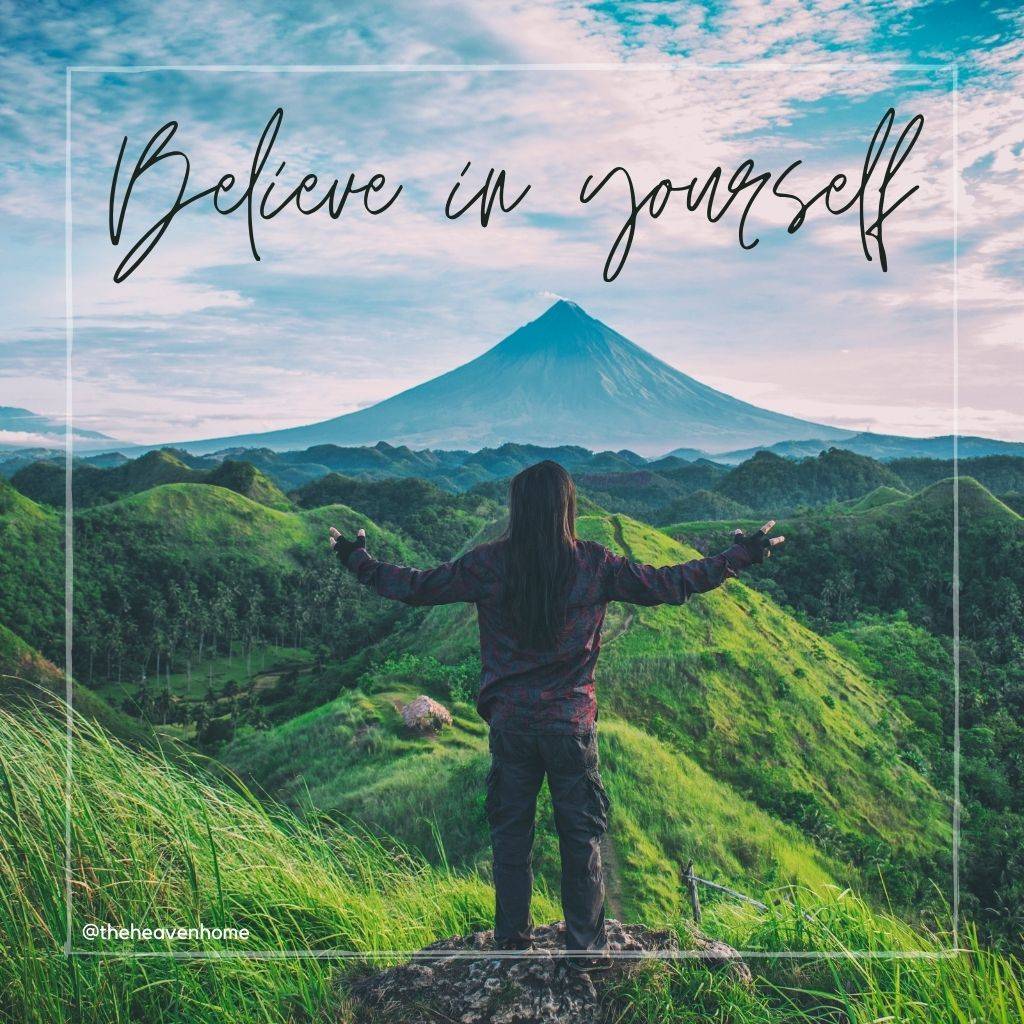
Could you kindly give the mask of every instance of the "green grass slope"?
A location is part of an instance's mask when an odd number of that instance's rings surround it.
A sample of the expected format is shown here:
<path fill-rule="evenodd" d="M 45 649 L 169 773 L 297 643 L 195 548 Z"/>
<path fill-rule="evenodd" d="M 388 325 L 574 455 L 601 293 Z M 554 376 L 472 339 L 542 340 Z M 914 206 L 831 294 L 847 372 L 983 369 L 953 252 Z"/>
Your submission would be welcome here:
<path fill-rule="evenodd" d="M 678 609 L 610 606 L 598 682 L 607 744 L 635 754 L 616 757 L 608 782 L 621 807 L 623 858 L 635 857 L 660 884 L 661 906 L 673 906 L 680 895 L 670 867 L 684 852 L 707 857 L 707 870 L 756 881 L 793 876 L 810 885 L 827 877 L 854 877 L 881 864 L 900 886 L 914 885 L 906 862 L 946 855 L 951 845 L 946 805 L 933 788 L 898 756 L 910 721 L 854 664 L 763 596 L 735 581 Z M 272 793 L 371 820 L 428 850 L 436 840 L 417 807 L 429 807 L 450 856 L 474 859 L 484 847 L 482 834 L 466 835 L 459 825 L 464 790 L 480 793 L 484 766 L 481 730 L 468 707 L 455 703 L 456 727 L 438 740 L 409 740 L 400 736 L 396 705 L 424 691 L 448 703 L 468 695 L 475 667 L 476 628 L 472 610 L 453 605 L 423 613 L 381 642 L 376 663 L 353 694 L 269 733 L 251 733 L 225 753 L 232 765 Z M 752 839 L 749 855 L 702 845 L 700 830 L 678 822 L 660 839 L 654 819 L 638 810 L 652 791 L 671 801 L 673 788 L 693 803 L 694 821 L 705 815 L 711 834 L 737 835 L 729 821 L 752 820 L 757 803 L 771 826 L 763 839 Z M 581 516 L 579 532 L 655 565 L 683 561 L 695 554 L 654 529 L 620 516 Z M 657 786 L 644 763 L 679 764 L 672 786 Z M 797 825 L 815 841 L 816 849 L 782 827 L 783 820 Z M 624 886 L 628 902 L 644 873 L 639 871 Z"/>
<path fill-rule="evenodd" d="M 849 511 L 854 513 L 867 511 L 897 502 L 906 500 L 909 496 L 907 492 L 891 486 L 880 486 L 862 497 L 851 501 L 846 506 Z"/>
<path fill-rule="evenodd" d="M 930 855 L 949 848 L 949 827 L 944 802 L 916 771 L 899 761 L 900 734 L 909 724 L 898 708 L 828 642 L 800 624 L 768 598 L 735 580 L 680 607 L 639 608 L 620 611 L 620 632 L 611 631 L 598 671 L 599 696 L 612 710 L 690 755 L 720 778 L 745 791 L 772 812 L 795 821 L 822 839 L 835 832 L 835 848 L 860 861 L 867 854 L 851 845 L 856 837 L 869 837 L 896 852 Z M 651 527 L 620 517 L 583 520 L 580 531 L 650 564 L 672 564 L 697 555 Z"/>
<path fill-rule="evenodd" d="M 214 779 L 199 765 L 184 767 L 156 755 L 132 752 L 96 728 L 81 724 L 71 749 L 72 948 L 100 955 L 65 957 L 65 738 L 63 730 L 42 715 L 0 713 L 0 933 L 0 1020 L 14 1024 L 101 1024 L 128 1020 L 191 1024 L 290 1024 L 319 1021 L 353 1024 L 348 987 L 388 950 L 419 948 L 434 939 L 488 926 L 494 900 L 486 880 L 431 866 L 388 843 L 326 822 L 305 825 L 283 810 L 265 808 L 245 794 Z M 736 983 L 727 971 L 712 975 L 688 963 L 651 963 L 633 976 L 622 995 L 628 1010 L 621 1024 L 722 1021 L 738 1024 L 822 1024 L 838 1020 L 941 1024 L 951 1021 L 1020 1024 L 1024 1014 L 1019 962 L 978 949 L 969 931 L 961 934 L 968 953 L 948 958 L 949 933 L 915 931 L 892 917 L 874 912 L 849 892 L 784 890 L 761 894 L 772 906 L 765 914 L 710 900 L 704 928 L 740 948 L 770 953 L 812 949 L 827 954 L 818 960 L 755 959 L 753 985 Z M 247 939 L 87 940 L 80 932 L 85 924 L 249 929 Z M 288 950 L 357 950 L 369 960 L 286 956 Z M 853 959 L 848 950 L 887 953 L 894 949 L 923 954 L 918 959 Z M 554 921 L 560 912 L 540 893 L 533 904 L 538 922 Z M 192 961 L 173 956 L 203 950 L 214 959 Z M 235 957 L 238 952 L 270 951 L 267 957 Z"/>
<path fill-rule="evenodd" d="M 67 687 L 65 673 L 6 627 L 0 624 L 0 706 L 10 711 L 32 707 L 45 709 L 65 724 L 67 712 L 65 702 Z M 71 701 L 74 715 L 97 724 L 115 737 L 134 746 L 151 745 L 156 742 L 153 732 L 144 724 L 122 713 L 83 684 L 73 682 Z"/>
<path fill-rule="evenodd" d="M 367 952 L 417 948 L 437 938 L 488 926 L 494 899 L 485 881 L 434 869 L 394 846 L 351 831 L 303 825 L 287 813 L 265 809 L 249 797 L 214 781 L 199 764 L 184 769 L 158 756 L 129 751 L 97 728 L 82 722 L 71 746 L 71 815 L 73 948 L 91 951 L 288 950 L 340 949 Z M 213 1022 L 344 1020 L 344 990 L 337 989 L 337 963 L 312 959 L 257 961 L 230 958 L 192 965 L 165 958 L 142 960 L 65 956 L 65 737 L 61 727 L 43 716 L 0 711 L 0 933 L 0 1019 L 21 1022 L 103 1021 L 122 1020 Z M 249 929 L 249 940 L 144 941 L 88 940 L 80 933 L 84 923 L 135 924 L 139 927 L 231 927 Z M 557 916 L 551 903 L 540 897 L 537 910 L 544 920 Z"/>
<path fill-rule="evenodd" d="M 255 787 L 306 813 L 339 815 L 375 832 L 396 835 L 431 858 L 488 873 L 490 859 L 489 840 L 483 812 L 484 781 L 489 763 L 485 727 L 469 703 L 450 701 L 454 724 L 436 737 L 411 736 L 403 729 L 398 708 L 423 691 L 445 700 L 445 680 L 441 663 L 408 657 L 367 674 L 358 687 L 328 704 L 267 731 L 246 730 L 222 752 L 220 759 Z M 600 724 L 605 780 L 613 801 L 609 875 L 617 911 L 655 921 L 681 913 L 686 896 L 679 868 L 691 858 L 711 877 L 759 889 L 774 883 L 795 883 L 820 890 L 850 871 L 822 854 L 793 827 L 783 825 L 706 772 L 691 759 L 615 717 L 605 716 Z M 559 858 L 549 800 L 544 794 L 534 860 L 536 874 L 553 892 L 558 890 Z"/>
<path fill-rule="evenodd" d="M 260 504 L 279 510 L 289 510 L 293 505 L 272 480 L 250 463 L 242 461 L 226 460 L 208 473 L 205 479 L 206 484 L 224 487 L 242 495 Z"/>
<path fill-rule="evenodd" d="M 273 509 L 229 489 L 196 484 L 172 484 L 152 488 L 97 509 L 84 510 L 75 516 L 75 527 L 85 539 L 106 533 L 112 541 L 136 541 L 153 549 L 170 551 L 184 564 L 205 562 L 218 555 L 232 555 L 273 567 L 294 567 L 298 553 L 328 553 L 327 530 L 330 524 L 349 534 L 362 527 L 367 531 L 368 542 L 392 553 L 389 557 L 415 559 L 417 551 L 347 506 L 335 505 L 299 512 Z"/>

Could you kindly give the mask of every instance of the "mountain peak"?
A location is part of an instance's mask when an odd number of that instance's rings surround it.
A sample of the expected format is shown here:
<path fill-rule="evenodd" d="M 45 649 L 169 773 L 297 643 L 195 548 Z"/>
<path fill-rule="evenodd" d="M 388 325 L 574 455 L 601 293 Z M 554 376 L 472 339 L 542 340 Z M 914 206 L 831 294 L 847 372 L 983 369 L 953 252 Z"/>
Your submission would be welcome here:
<path fill-rule="evenodd" d="M 642 454 L 659 454 L 682 445 L 714 452 L 790 439 L 847 437 L 849 432 L 763 410 L 718 392 L 660 360 L 567 298 L 557 299 L 541 314 L 468 363 L 372 406 L 325 422 L 267 434 L 203 441 L 201 450 L 211 451 L 234 444 L 265 445 L 281 449 L 323 444 L 373 444 L 377 442 L 449 449 L 496 447 L 505 442 L 546 445 L 578 445 L 596 450 L 628 448 Z"/>
<path fill-rule="evenodd" d="M 583 358 L 588 357 L 608 358 L 610 346 L 614 339 L 629 344 L 600 321 L 590 315 L 578 304 L 567 299 L 558 299 L 542 314 L 514 332 L 490 351 L 510 359 L 531 356 Z"/>
<path fill-rule="evenodd" d="M 537 319 L 531 324 L 539 324 L 552 325 L 556 323 L 579 322 L 599 323 L 584 310 L 579 304 L 567 299 L 559 298 Z"/>
<path fill-rule="evenodd" d="M 558 298 L 548 309 L 545 315 L 553 313 L 557 311 L 561 313 L 577 313 L 587 315 L 579 304 L 571 300 L 564 298 Z"/>

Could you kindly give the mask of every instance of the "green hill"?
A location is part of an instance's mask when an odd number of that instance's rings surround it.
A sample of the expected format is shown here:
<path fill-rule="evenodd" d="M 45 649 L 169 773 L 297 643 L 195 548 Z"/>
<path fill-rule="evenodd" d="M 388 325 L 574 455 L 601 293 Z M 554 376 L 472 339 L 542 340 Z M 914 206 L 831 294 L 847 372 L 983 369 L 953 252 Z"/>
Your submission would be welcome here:
<path fill-rule="evenodd" d="M 894 491 L 905 487 L 894 471 L 870 458 L 833 447 L 813 457 L 793 460 L 763 450 L 732 469 L 705 460 L 660 469 L 660 463 L 598 475 L 589 470 L 575 473 L 580 490 L 606 509 L 659 524 L 687 520 L 733 519 L 759 515 L 773 515 L 842 502 L 855 501 L 884 487 Z"/>
<path fill-rule="evenodd" d="M 763 450 L 730 472 L 714 486 L 716 491 L 742 504 L 759 511 L 772 510 L 779 513 L 805 505 L 813 506 L 860 497 L 881 486 L 902 489 L 902 481 L 893 471 L 870 458 L 839 449 L 832 448 L 815 457 L 794 461 Z"/>
<path fill-rule="evenodd" d="M 952 593 L 954 481 L 945 479 L 910 497 L 888 492 L 837 509 L 808 511 L 797 516 L 781 516 L 777 530 L 788 538 L 782 555 L 766 563 L 760 574 L 767 592 L 810 614 L 820 624 L 849 620 L 862 611 L 905 611 L 929 630 L 949 634 L 952 628 Z M 977 639 L 995 640 L 1017 634 L 1018 626 L 1012 622 L 1014 601 L 994 600 L 994 595 L 1008 588 L 1024 593 L 1024 566 L 1019 553 L 1024 537 L 1024 520 L 971 477 L 961 477 L 958 486 L 962 602 L 965 628 Z M 709 550 L 726 544 L 731 528 L 756 526 L 756 519 L 736 523 L 692 522 L 663 527 L 665 532 Z"/>
<path fill-rule="evenodd" d="M 191 469 L 177 455 L 165 450 L 148 452 L 139 458 L 111 468 L 102 468 L 78 462 L 73 468 L 72 478 L 75 505 L 82 508 L 104 503 L 163 484 L 202 480 L 202 472 Z M 56 507 L 63 507 L 65 499 L 65 465 L 49 462 L 38 462 L 19 470 L 10 481 L 22 493 L 36 501 Z"/>
<path fill-rule="evenodd" d="M 1024 515 L 1024 493 L 1014 491 L 1000 494 L 1000 500 L 1019 515 Z"/>
<path fill-rule="evenodd" d="M 946 479 L 928 487 L 916 495 L 882 503 L 870 501 L 781 520 L 778 530 L 788 537 L 783 552 L 764 565 L 755 586 L 806 616 L 820 631 L 834 634 L 846 653 L 896 698 L 916 724 L 903 738 L 904 756 L 942 786 L 952 775 L 955 726 L 953 691 L 953 594 L 954 482 Z M 1024 897 L 1021 861 L 1016 851 L 1024 848 L 1024 792 L 1019 781 L 1019 749 L 1024 740 L 1024 720 L 1019 699 L 1019 680 L 1024 677 L 1024 520 L 972 478 L 959 479 L 960 634 L 959 639 L 961 778 L 964 804 L 962 845 L 964 849 L 963 898 L 992 932 L 1016 937 L 1019 930 L 1015 908 Z M 667 529 L 709 550 L 727 542 L 727 523 L 690 523 Z"/>
<path fill-rule="evenodd" d="M 310 672 L 293 681 L 289 701 L 276 700 L 272 712 L 278 718 L 333 697 L 339 684 L 328 665 L 386 634 L 400 609 L 368 596 L 328 552 L 327 529 L 330 524 L 351 535 L 365 527 L 370 543 L 393 560 L 410 562 L 422 557 L 415 547 L 343 505 L 298 512 L 275 510 L 226 489 L 205 484 L 174 484 L 153 488 L 109 504 L 85 510 L 75 515 L 75 652 L 81 678 L 119 684 L 147 678 L 142 690 L 158 686 L 162 674 L 183 674 L 182 690 L 201 665 L 205 675 L 210 656 L 239 654 L 243 662 L 233 677 L 245 700 L 254 700 L 253 658 L 267 645 L 292 646 L 303 652 Z"/>
<path fill-rule="evenodd" d="M 860 498 L 844 503 L 849 512 L 865 512 L 886 505 L 906 500 L 909 496 L 907 492 L 893 487 L 883 485 L 879 487 Z"/>
<path fill-rule="evenodd" d="M 968 522 L 986 520 L 1019 525 L 1021 517 L 989 491 L 983 484 L 969 476 L 960 476 L 958 480 L 944 479 L 922 490 L 908 507 L 908 511 L 915 512 L 919 510 L 944 516 L 951 514 L 955 498 L 958 502 L 960 515 L 968 517 Z"/>
<path fill-rule="evenodd" d="M 471 493 L 452 493 L 418 478 L 398 478 L 382 480 L 366 480 L 331 473 L 291 492 L 290 497 L 302 508 L 311 509 L 332 504 L 344 504 L 363 513 L 385 528 L 401 533 L 432 557 L 442 560 L 461 548 L 488 522 L 500 513 L 496 501 Z"/>
<path fill-rule="evenodd" d="M 64 464 L 48 460 L 32 461 L 10 476 L 11 483 L 23 494 L 33 500 L 53 506 L 63 505 L 65 500 L 65 492 L 66 472 Z M 97 473 L 102 472 L 92 467 L 82 467 L 83 476 L 88 477 L 93 471 Z"/>
<path fill-rule="evenodd" d="M 652 509 L 666 505 L 680 494 L 682 488 L 678 483 L 661 474 L 644 469 L 632 470 L 626 472 L 620 470 L 604 473 L 589 472 L 577 474 L 574 479 L 581 491 L 600 506 L 636 516 L 650 515 Z"/>
<path fill-rule="evenodd" d="M 675 906 L 683 895 L 670 867 L 685 852 L 707 856 L 707 870 L 729 877 L 740 863 L 751 882 L 794 877 L 809 885 L 828 877 L 849 880 L 871 865 L 885 863 L 896 898 L 910 900 L 917 891 L 911 866 L 949 855 L 948 807 L 934 789 L 898 756 L 908 718 L 830 644 L 799 624 L 767 598 L 736 582 L 680 608 L 610 608 L 598 683 L 608 744 L 620 748 L 609 783 L 621 809 L 611 834 L 624 864 L 643 864 L 631 882 L 624 871 L 623 899 L 636 900 L 640 876 L 659 878 L 662 906 Z M 267 732 L 248 732 L 223 753 L 228 762 L 254 784 L 295 804 L 353 814 L 430 850 L 435 842 L 428 820 L 433 816 L 450 856 L 474 864 L 486 846 L 481 830 L 466 835 L 458 793 L 478 791 L 484 768 L 482 727 L 464 701 L 474 689 L 476 632 L 472 609 L 454 605 L 414 615 L 368 656 L 376 663 L 335 703 Z M 658 531 L 621 516 L 582 516 L 580 533 L 658 565 L 681 561 L 694 555 Z M 395 706 L 424 691 L 455 707 L 455 727 L 434 741 L 402 737 Z M 648 796 L 656 791 L 669 801 L 673 788 L 698 802 L 692 811 L 716 822 L 708 831 L 722 837 L 721 848 L 702 846 L 696 825 L 659 806 L 666 826 L 658 828 Z M 729 822 L 764 821 L 762 839 L 750 834 L 746 862 L 731 843 L 742 843 L 742 830 Z M 648 764 L 677 765 L 672 786 L 658 783 Z M 799 826 L 818 848 L 783 824 L 786 820 Z M 553 850 L 538 857 L 549 869 L 556 860 Z"/>
<path fill-rule="evenodd" d="M 655 524 L 676 522 L 682 520 L 734 520 L 746 519 L 754 514 L 751 508 L 715 491 L 699 490 L 688 495 L 675 499 L 656 511 L 651 518 Z"/>
<path fill-rule="evenodd" d="M 777 815 L 795 821 L 822 841 L 855 862 L 862 858 L 861 837 L 887 844 L 895 858 L 949 851 L 949 828 L 945 805 L 928 783 L 898 758 L 906 717 L 830 644 L 794 620 L 768 598 L 735 581 L 682 607 L 621 609 L 618 636 L 613 622 L 597 679 L 605 705 L 684 752 Z M 694 558 L 695 552 L 664 538 L 657 530 L 621 517 L 585 520 L 580 531 L 654 565 Z"/>
<path fill-rule="evenodd" d="M 160 449 L 111 467 L 99 467 L 80 460 L 75 462 L 72 473 L 74 504 L 76 511 L 117 500 L 164 484 L 181 483 L 207 483 L 227 488 L 270 507 L 284 509 L 291 507 L 291 503 L 271 480 L 250 463 L 227 460 L 216 464 L 167 449 Z M 65 501 L 65 465 L 41 460 L 18 471 L 11 479 L 13 486 L 31 500 L 62 509 Z"/>
<path fill-rule="evenodd" d="M 46 710 L 65 724 L 67 687 L 65 673 L 0 623 L 0 705 L 8 710 L 33 708 Z M 74 683 L 72 687 L 72 705 L 74 715 L 96 723 L 116 737 L 133 745 L 152 745 L 155 741 L 152 731 L 147 726 L 113 708 L 101 697 L 82 684 Z"/>
<path fill-rule="evenodd" d="M 222 701 L 201 706 L 206 677 L 230 688 L 233 721 L 266 715 L 276 721 L 334 697 L 341 685 L 336 663 L 387 633 L 401 610 L 392 604 L 371 598 L 329 554 L 326 529 L 332 524 L 350 534 L 364 527 L 375 550 L 398 561 L 425 561 L 420 548 L 340 504 L 301 512 L 275 510 L 217 485 L 186 483 L 157 486 L 103 505 L 77 511 L 74 517 L 74 648 L 76 677 L 120 706 L 142 710 L 160 724 L 183 726 L 187 734 L 224 710 Z M 58 665 L 64 657 L 64 580 L 63 517 L 0 482 L 0 621 Z M 267 646 L 274 647 L 270 669 L 282 662 L 281 672 L 262 676 Z"/>
<path fill-rule="evenodd" d="M 124 551 L 144 562 L 161 553 L 200 574 L 202 567 L 219 556 L 237 564 L 247 563 L 268 568 L 296 568 L 307 556 L 328 554 L 327 529 L 330 524 L 352 535 L 359 527 L 367 530 L 368 543 L 376 545 L 391 558 L 408 560 L 417 557 L 417 550 L 346 506 L 336 505 L 296 512 L 272 509 L 225 488 L 191 484 L 176 484 L 153 488 L 98 509 L 88 509 L 75 516 L 76 530 L 81 529 L 85 549 L 78 554 L 92 558 L 91 541 L 137 546 Z"/>
<path fill-rule="evenodd" d="M 204 478 L 205 483 L 226 488 L 267 507 L 282 510 L 290 509 L 292 504 L 279 488 L 261 471 L 249 463 L 242 461 L 224 460 Z"/>

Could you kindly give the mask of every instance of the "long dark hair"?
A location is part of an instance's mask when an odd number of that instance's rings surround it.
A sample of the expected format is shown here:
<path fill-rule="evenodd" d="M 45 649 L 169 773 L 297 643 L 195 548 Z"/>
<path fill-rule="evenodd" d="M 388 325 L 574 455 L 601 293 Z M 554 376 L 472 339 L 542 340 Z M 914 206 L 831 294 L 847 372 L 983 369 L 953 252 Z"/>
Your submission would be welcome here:
<path fill-rule="evenodd" d="M 509 522 L 504 538 L 505 566 L 504 607 L 519 643 L 530 649 L 552 649 L 564 624 L 566 595 L 575 573 L 575 543 L 576 493 L 572 478 L 561 466 L 549 459 L 521 471 L 512 479 L 509 492 Z"/>

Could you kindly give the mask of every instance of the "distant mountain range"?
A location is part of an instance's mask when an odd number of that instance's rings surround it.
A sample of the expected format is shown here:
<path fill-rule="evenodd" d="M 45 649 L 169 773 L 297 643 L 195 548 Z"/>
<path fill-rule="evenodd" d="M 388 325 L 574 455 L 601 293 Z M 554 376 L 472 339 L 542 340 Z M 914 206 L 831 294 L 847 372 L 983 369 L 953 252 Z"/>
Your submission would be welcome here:
<path fill-rule="evenodd" d="M 711 458 L 723 464 L 736 465 L 747 460 L 759 451 L 766 451 L 791 459 L 801 459 L 815 456 L 833 447 L 868 456 L 882 462 L 908 458 L 924 458 L 948 460 L 953 458 L 954 434 L 925 438 L 917 438 L 864 432 L 849 436 L 838 442 L 819 439 L 797 441 L 793 440 L 710 455 L 704 452 L 694 454 L 691 449 L 677 449 L 668 455 L 689 460 L 700 457 Z M 958 455 L 962 459 L 999 455 L 1024 456 L 1024 443 L 1006 441 L 962 434 L 958 439 Z"/>
<path fill-rule="evenodd" d="M 268 449 L 253 449 L 212 457 L 164 449 L 112 464 L 107 454 L 75 460 L 73 491 L 76 512 L 166 485 L 203 484 L 224 487 L 272 509 L 312 508 L 341 503 L 392 520 L 395 507 L 411 514 L 416 505 L 444 503 L 450 513 L 474 510 L 479 502 L 496 509 L 505 503 L 508 477 L 546 457 L 559 462 L 573 474 L 579 487 L 581 508 L 597 507 L 638 517 L 655 524 L 702 520 L 742 520 L 763 512 L 775 516 L 798 509 L 868 499 L 875 504 L 898 498 L 953 476 L 950 460 L 911 458 L 884 462 L 836 448 L 812 457 L 794 460 L 764 450 L 735 467 L 707 460 L 687 461 L 672 456 L 650 461 L 627 451 L 595 453 L 577 447 L 545 448 L 510 445 L 473 452 L 414 451 L 381 443 L 365 448 L 318 447 L 301 452 L 276 453 Z M 1024 501 L 1024 458 L 997 455 L 961 459 L 959 469 L 965 488 L 973 477 L 1017 511 Z M 11 484 L 24 496 L 53 508 L 65 504 L 65 464 L 60 460 L 29 462 L 10 475 Z M 431 511 L 422 522 L 421 547 L 431 550 L 429 537 L 452 539 Z"/>
<path fill-rule="evenodd" d="M 848 431 L 762 409 L 716 390 L 668 365 L 567 300 L 559 300 L 540 316 L 466 364 L 365 409 L 314 424 L 268 432 L 145 446 L 126 445 L 98 432 L 75 429 L 75 448 L 82 454 L 119 451 L 133 455 L 170 446 L 179 453 L 235 458 L 253 448 L 264 454 L 314 452 L 330 448 L 362 451 L 371 463 L 381 462 L 383 450 L 425 457 L 428 462 L 443 455 L 504 449 L 552 448 L 615 452 L 636 464 L 664 454 L 685 461 L 708 459 L 735 466 L 761 450 L 796 459 L 814 456 L 835 446 L 882 461 L 914 457 L 951 459 L 954 437 L 915 438 Z M 64 422 L 17 408 L 0 408 L 0 474 L 9 476 L 31 461 L 48 458 L 64 445 Z M 993 455 L 1024 455 L 1024 443 L 961 436 L 958 451 L 963 458 Z M 294 485 L 336 459 L 309 458 L 310 471 L 292 475 Z"/>
<path fill-rule="evenodd" d="M 325 444 L 366 445 L 381 441 L 413 447 L 476 449 L 505 443 L 578 445 L 596 450 L 627 447 L 649 457 L 682 446 L 710 451 L 812 438 L 840 440 L 852 432 L 765 410 L 722 393 L 673 368 L 568 301 L 562 300 L 473 361 L 370 407 L 316 424 L 263 433 L 175 443 L 174 447 L 205 454 L 232 447 L 264 447 L 279 451 Z"/>
<path fill-rule="evenodd" d="M 0 450 L 13 450 L 39 448 L 46 449 L 62 449 L 66 440 L 66 425 L 64 419 L 37 414 L 24 408 L 0 406 Z M 105 450 L 124 443 L 102 433 L 74 427 L 74 446 L 81 451 Z"/>

